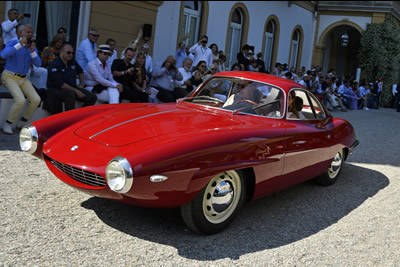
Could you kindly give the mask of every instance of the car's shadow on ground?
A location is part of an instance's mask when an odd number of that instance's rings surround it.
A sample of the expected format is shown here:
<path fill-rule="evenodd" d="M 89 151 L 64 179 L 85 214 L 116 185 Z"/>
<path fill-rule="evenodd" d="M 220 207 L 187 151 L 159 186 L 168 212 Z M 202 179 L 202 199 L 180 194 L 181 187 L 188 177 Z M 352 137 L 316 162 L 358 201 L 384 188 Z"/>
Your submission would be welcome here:
<path fill-rule="evenodd" d="M 209 236 L 198 235 L 188 230 L 180 216 L 179 209 L 152 209 L 140 208 L 111 201 L 94 197 L 80 204 L 85 208 L 93 210 L 104 223 L 126 234 L 146 240 L 174 247 L 182 257 L 199 260 L 216 260 L 224 258 L 238 259 L 242 255 L 289 244 L 313 235 L 331 226 L 357 208 L 366 200 L 390 184 L 388 178 L 381 173 L 373 170 L 349 164 L 345 164 L 338 182 L 331 187 L 321 187 L 310 181 L 255 201 L 248 202 L 230 227 L 220 233 Z"/>

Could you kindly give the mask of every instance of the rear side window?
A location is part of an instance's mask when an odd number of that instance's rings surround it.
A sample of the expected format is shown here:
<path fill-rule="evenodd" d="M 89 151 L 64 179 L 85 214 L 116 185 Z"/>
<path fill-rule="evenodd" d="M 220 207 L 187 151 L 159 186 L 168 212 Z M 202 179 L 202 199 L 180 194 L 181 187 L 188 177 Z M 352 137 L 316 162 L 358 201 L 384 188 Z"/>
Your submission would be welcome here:
<path fill-rule="evenodd" d="M 325 114 L 325 113 L 320 103 L 313 94 L 309 94 L 310 98 L 311 98 L 311 102 L 315 112 L 316 118 L 316 119 L 321 120 L 319 119 L 324 119 L 326 117 Z"/>
<path fill-rule="evenodd" d="M 308 120 L 322 119 L 325 118 L 325 114 L 320 102 L 316 99 L 314 95 L 304 90 L 296 89 L 292 89 L 289 93 L 287 119 Z"/>

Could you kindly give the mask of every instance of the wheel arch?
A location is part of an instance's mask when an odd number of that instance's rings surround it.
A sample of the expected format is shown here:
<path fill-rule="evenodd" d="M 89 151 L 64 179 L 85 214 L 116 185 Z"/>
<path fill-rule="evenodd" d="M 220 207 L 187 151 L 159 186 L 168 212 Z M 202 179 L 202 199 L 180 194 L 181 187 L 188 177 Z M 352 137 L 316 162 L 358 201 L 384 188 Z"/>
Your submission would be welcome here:
<path fill-rule="evenodd" d="M 344 157 L 344 161 L 346 161 L 348 157 L 349 153 L 349 148 L 348 147 L 344 147 L 343 150 Z"/>
<path fill-rule="evenodd" d="M 249 167 L 247 168 L 239 170 L 242 171 L 243 174 L 245 179 L 244 178 L 246 185 L 246 200 L 251 200 L 253 197 L 255 189 L 255 175 L 254 171 L 252 167 Z"/>

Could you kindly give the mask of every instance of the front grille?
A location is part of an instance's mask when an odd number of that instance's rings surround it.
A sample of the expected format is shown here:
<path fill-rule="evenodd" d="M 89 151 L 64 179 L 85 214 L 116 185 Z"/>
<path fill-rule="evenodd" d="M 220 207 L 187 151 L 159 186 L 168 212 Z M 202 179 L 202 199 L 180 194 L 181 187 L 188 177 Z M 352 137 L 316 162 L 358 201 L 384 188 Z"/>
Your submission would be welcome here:
<path fill-rule="evenodd" d="M 67 175 L 71 178 L 81 183 L 93 186 L 102 187 L 106 186 L 105 185 L 105 181 L 102 176 L 98 175 L 98 174 L 81 169 L 70 166 L 59 162 L 48 157 L 46 158 L 58 169 Z"/>

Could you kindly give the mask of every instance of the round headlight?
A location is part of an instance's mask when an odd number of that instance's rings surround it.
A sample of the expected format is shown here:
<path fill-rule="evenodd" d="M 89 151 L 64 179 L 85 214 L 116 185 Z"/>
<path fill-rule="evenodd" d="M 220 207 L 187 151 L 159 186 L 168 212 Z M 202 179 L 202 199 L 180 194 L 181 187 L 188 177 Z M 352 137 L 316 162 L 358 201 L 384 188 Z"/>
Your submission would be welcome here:
<path fill-rule="evenodd" d="M 111 190 L 120 193 L 127 193 L 130 189 L 132 185 L 133 181 L 133 173 L 130 165 L 128 161 L 123 157 L 117 156 L 108 163 L 106 170 L 106 175 L 107 183 Z"/>
<path fill-rule="evenodd" d="M 38 144 L 38 135 L 35 127 L 31 125 L 27 125 L 22 128 L 20 132 L 19 139 L 21 150 L 25 152 L 32 154 L 36 151 Z"/>

